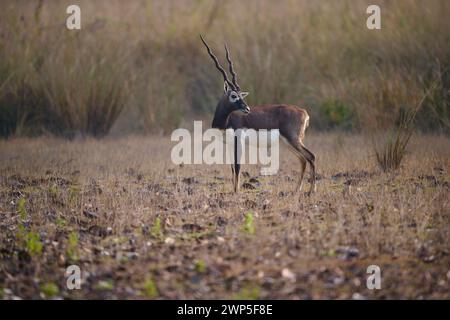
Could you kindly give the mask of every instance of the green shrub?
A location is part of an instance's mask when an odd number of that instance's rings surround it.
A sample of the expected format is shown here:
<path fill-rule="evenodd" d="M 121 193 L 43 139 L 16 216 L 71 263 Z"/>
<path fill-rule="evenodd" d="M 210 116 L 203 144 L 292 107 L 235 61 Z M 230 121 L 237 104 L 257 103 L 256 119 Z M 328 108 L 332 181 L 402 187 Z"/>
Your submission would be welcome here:
<path fill-rule="evenodd" d="M 351 129 L 353 124 L 353 120 L 352 113 L 350 109 L 343 101 L 336 99 L 331 99 L 326 101 L 321 105 L 321 109 L 324 115 L 328 126 L 334 128 Z"/>

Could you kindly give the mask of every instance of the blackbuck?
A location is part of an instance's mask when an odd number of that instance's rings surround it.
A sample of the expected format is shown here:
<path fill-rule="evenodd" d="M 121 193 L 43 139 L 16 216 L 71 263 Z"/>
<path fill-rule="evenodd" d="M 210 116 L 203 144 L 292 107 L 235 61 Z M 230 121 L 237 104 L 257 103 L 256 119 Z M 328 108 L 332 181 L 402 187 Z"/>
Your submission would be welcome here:
<path fill-rule="evenodd" d="M 278 129 L 282 139 L 290 148 L 300 161 L 300 177 L 296 188 L 296 192 L 300 191 L 302 187 L 304 174 L 308 162 L 311 169 L 311 174 L 310 193 L 315 192 L 315 155 L 304 146 L 305 131 L 309 124 L 309 116 L 306 110 L 294 105 L 280 104 L 274 104 L 255 106 L 249 107 L 245 101 L 248 92 L 241 91 L 228 47 L 225 43 L 226 58 L 232 78 L 231 82 L 226 72 L 202 36 L 200 35 L 202 41 L 206 48 L 209 55 L 213 60 L 216 67 L 222 75 L 224 80 L 224 93 L 217 105 L 212 124 L 213 128 L 224 130 L 231 128 L 234 130 L 242 129 L 269 130 Z M 235 157 L 232 169 L 234 188 L 235 193 L 239 191 L 240 165 L 237 160 L 237 138 L 235 138 L 234 146 L 235 150 Z"/>

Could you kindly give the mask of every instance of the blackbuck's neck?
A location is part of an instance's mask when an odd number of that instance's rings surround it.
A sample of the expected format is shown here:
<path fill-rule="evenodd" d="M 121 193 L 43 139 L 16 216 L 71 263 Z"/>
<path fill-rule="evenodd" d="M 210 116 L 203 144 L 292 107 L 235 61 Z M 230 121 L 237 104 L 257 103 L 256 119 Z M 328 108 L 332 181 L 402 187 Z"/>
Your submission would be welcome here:
<path fill-rule="evenodd" d="M 227 121 L 230 114 L 230 108 L 227 108 L 221 100 L 216 108 L 216 109 L 212 124 L 212 128 L 222 129 L 226 129 Z"/>

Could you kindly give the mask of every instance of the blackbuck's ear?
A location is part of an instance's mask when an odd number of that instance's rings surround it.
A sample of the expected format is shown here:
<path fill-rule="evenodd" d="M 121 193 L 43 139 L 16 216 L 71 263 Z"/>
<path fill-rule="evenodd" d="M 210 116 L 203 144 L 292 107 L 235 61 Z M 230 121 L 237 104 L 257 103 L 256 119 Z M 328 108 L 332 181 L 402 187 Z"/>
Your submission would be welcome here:
<path fill-rule="evenodd" d="M 240 92 L 240 96 L 242 99 L 246 97 L 249 93 L 250 92 Z"/>
<path fill-rule="evenodd" d="M 227 82 L 225 80 L 224 85 L 224 91 L 226 94 L 229 90 L 229 86 Z"/>

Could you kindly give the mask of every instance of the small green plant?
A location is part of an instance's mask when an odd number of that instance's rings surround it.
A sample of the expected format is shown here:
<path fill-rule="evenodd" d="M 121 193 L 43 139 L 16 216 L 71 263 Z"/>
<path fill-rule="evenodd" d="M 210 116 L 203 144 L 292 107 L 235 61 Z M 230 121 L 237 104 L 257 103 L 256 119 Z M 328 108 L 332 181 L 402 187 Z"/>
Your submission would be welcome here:
<path fill-rule="evenodd" d="M 201 260 L 197 260 L 195 264 L 195 270 L 199 273 L 205 273 L 206 271 L 206 265 L 205 261 L 200 259 Z"/>
<path fill-rule="evenodd" d="M 26 241 L 27 233 L 27 231 L 24 225 L 23 224 L 19 224 L 18 226 L 18 230 L 16 234 L 16 237 L 18 241 L 24 245 L 25 245 Z"/>
<path fill-rule="evenodd" d="M 321 255 L 329 257 L 335 257 L 336 255 L 336 251 L 333 249 L 329 249 L 327 250 L 323 250 L 321 253 Z"/>
<path fill-rule="evenodd" d="M 161 225 L 161 221 L 159 217 L 157 217 L 151 229 L 150 233 L 153 237 L 158 238 L 160 238 L 162 235 Z"/>
<path fill-rule="evenodd" d="M 23 221 L 27 219 L 27 213 L 25 205 L 26 205 L 26 199 L 22 198 L 21 197 L 18 201 L 17 205 L 18 209 L 17 208 L 19 215 L 20 219 Z"/>
<path fill-rule="evenodd" d="M 58 286 L 54 283 L 50 282 L 51 283 L 46 283 L 41 285 L 40 287 L 41 291 L 46 297 L 51 298 L 56 296 L 59 294 L 59 290 Z"/>
<path fill-rule="evenodd" d="M 73 261 L 75 261 L 78 259 L 77 252 L 78 251 L 77 248 L 79 239 L 78 238 L 78 234 L 75 232 L 71 232 L 68 237 L 67 254 L 68 258 Z"/>
<path fill-rule="evenodd" d="M 69 189 L 69 199 L 71 202 L 78 201 L 80 194 L 80 189 L 79 187 L 75 185 L 71 185 Z"/>
<path fill-rule="evenodd" d="M 18 199 L 17 208 L 20 220 L 18 226 L 18 230 L 16 234 L 16 237 L 18 241 L 22 246 L 26 246 L 27 244 L 27 230 L 24 224 L 23 225 L 24 222 L 27 218 L 27 214 L 25 206 L 26 202 L 27 201 L 23 198 Z"/>
<path fill-rule="evenodd" d="M 56 218 L 56 222 L 55 222 L 57 227 L 59 228 L 63 228 L 67 225 L 67 221 L 64 218 L 58 217 Z"/>
<path fill-rule="evenodd" d="M 241 290 L 241 291 L 234 296 L 234 300 L 255 300 L 259 299 L 260 293 L 260 288 L 256 285 L 245 285 Z"/>
<path fill-rule="evenodd" d="M 40 237 L 38 233 L 32 232 L 31 231 L 27 233 L 26 238 L 26 249 L 31 256 L 38 256 L 42 254 L 43 245 L 40 239 Z"/>
<path fill-rule="evenodd" d="M 253 234 L 255 233 L 254 220 L 253 214 L 250 212 L 248 212 L 245 217 L 245 220 L 244 231 L 249 234 Z"/>
<path fill-rule="evenodd" d="M 54 199 L 55 199 L 59 196 L 60 192 L 60 191 L 57 185 L 53 185 L 49 187 L 48 191 L 50 196 Z"/>
<path fill-rule="evenodd" d="M 114 289 L 114 282 L 110 279 L 106 280 L 102 280 L 100 281 L 94 286 L 95 290 L 110 291 Z"/>
<path fill-rule="evenodd" d="M 16 232 L 16 237 L 21 246 L 25 248 L 25 249 L 30 255 L 31 256 L 37 256 L 41 255 L 43 247 L 39 234 L 34 232 L 27 232 L 26 228 L 23 224 L 19 224 L 17 234 Z"/>
<path fill-rule="evenodd" d="M 152 278 L 153 277 L 147 277 L 143 285 L 144 291 L 145 296 L 152 298 L 155 298 L 159 296 L 159 293 L 156 285 Z"/>
<path fill-rule="evenodd" d="M 18 225 L 18 230 L 16 234 L 16 237 L 19 242 L 31 256 L 37 256 L 42 253 L 43 245 L 40 239 L 39 234 L 31 231 L 28 232 L 26 227 L 24 223 L 27 219 L 28 215 L 26 209 L 26 200 L 23 198 L 19 198 L 17 205 L 17 210 L 19 214 L 20 220 L 21 220 Z"/>

